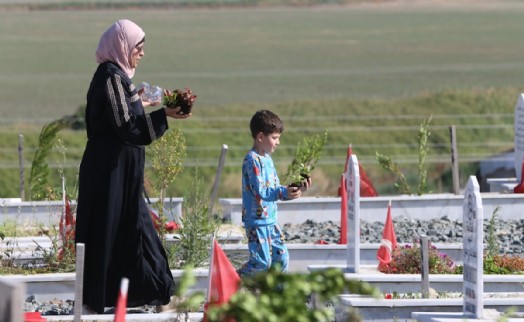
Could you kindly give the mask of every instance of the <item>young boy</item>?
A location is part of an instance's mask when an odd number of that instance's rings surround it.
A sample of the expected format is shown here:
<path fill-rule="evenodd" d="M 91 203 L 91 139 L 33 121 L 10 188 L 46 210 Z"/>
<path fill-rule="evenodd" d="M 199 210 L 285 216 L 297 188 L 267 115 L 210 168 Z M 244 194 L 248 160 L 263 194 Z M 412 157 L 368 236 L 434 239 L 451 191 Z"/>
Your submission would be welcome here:
<path fill-rule="evenodd" d="M 279 139 L 284 129 L 282 121 L 277 115 L 268 110 L 260 110 L 255 113 L 250 122 L 250 128 L 253 140 L 253 146 L 244 159 L 242 167 L 242 219 L 248 240 L 249 259 L 238 271 L 240 275 L 250 275 L 265 271 L 275 264 L 279 264 L 283 272 L 288 270 L 289 254 L 283 240 L 283 235 L 278 224 L 277 205 L 277 200 L 288 200 L 300 198 L 302 190 L 307 190 L 311 184 L 311 178 L 303 189 L 281 185 L 271 155 L 280 143 Z"/>

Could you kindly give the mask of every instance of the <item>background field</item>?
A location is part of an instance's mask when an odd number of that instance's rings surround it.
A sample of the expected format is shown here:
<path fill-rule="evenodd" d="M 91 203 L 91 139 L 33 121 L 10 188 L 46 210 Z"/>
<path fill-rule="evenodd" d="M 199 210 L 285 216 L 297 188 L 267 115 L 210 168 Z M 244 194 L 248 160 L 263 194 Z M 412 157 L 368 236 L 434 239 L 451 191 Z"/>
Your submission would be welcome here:
<path fill-rule="evenodd" d="M 0 10 L 0 40 L 2 44 L 0 66 L 0 119 L 2 123 L 0 164 L 4 170 L 0 197 L 16 196 L 18 187 L 17 135 L 24 134 L 26 167 L 30 165 L 40 127 L 47 122 L 75 112 L 85 101 L 86 90 L 95 67 L 94 54 L 100 34 L 114 21 L 124 17 L 134 20 L 146 31 L 146 54 L 134 78 L 135 83 L 145 81 L 169 88 L 190 87 L 199 95 L 193 118 L 178 123 L 188 138 L 187 169 L 177 182 L 183 187 L 193 173 L 192 167 L 198 163 L 208 183 L 212 181 L 222 144 L 229 144 L 226 173 L 218 196 L 239 196 L 239 169 L 242 156 L 251 145 L 247 127 L 249 118 L 258 108 L 267 107 L 278 112 L 287 124 L 282 143 L 275 156 L 283 172 L 297 143 L 303 134 L 328 131 L 330 140 L 315 176 L 317 185 L 313 195 L 335 195 L 343 167 L 347 145 L 351 143 L 366 169 L 382 193 L 392 193 L 392 177 L 378 166 L 374 156 L 376 151 L 393 156 L 413 178 L 417 158 L 416 139 L 418 127 L 423 120 L 433 114 L 431 149 L 429 160 L 431 183 L 434 191 L 450 191 L 448 125 L 458 124 L 459 149 L 463 180 L 475 172 L 475 164 L 480 160 L 511 148 L 513 144 L 513 109 L 517 96 L 522 90 L 522 80 L 524 44 L 521 34 L 524 5 L 516 1 L 444 2 L 394 2 L 338 6 L 239 8 L 209 8 L 142 10 L 48 10 L 41 11 Z M 67 148 L 67 161 L 55 155 L 49 164 L 65 163 L 73 178 L 85 140 L 83 132 L 61 133 Z M 178 195 L 181 191 L 174 185 L 173 194 Z"/>

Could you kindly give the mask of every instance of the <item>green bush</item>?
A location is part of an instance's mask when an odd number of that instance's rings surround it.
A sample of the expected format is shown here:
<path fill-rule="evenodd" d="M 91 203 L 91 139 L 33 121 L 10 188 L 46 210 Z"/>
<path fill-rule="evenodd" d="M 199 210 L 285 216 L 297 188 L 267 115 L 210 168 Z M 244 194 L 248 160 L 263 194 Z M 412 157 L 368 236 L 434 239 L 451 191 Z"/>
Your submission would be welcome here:
<path fill-rule="evenodd" d="M 209 322 L 220 322 L 232 319 L 237 321 L 266 322 L 300 322 L 333 321 L 333 310 L 325 304 L 331 304 L 336 301 L 338 295 L 347 292 L 356 294 L 371 295 L 377 298 L 381 296 L 379 290 L 365 282 L 346 279 L 342 270 L 333 268 L 307 273 L 285 273 L 274 267 L 267 272 L 260 273 L 254 276 L 243 277 L 238 291 L 231 298 L 229 302 L 221 306 L 210 306 L 207 317 Z"/>

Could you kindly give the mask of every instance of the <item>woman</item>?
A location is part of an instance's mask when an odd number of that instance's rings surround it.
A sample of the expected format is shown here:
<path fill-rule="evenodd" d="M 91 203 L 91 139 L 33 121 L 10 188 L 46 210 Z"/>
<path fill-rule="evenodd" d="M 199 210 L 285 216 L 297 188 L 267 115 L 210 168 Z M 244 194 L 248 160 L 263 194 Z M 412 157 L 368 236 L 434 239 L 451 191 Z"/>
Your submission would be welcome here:
<path fill-rule="evenodd" d="M 191 114 L 179 115 L 180 108 L 161 108 L 148 114 L 143 109 L 151 103 L 142 102 L 139 94 L 131 79 L 144 53 L 145 32 L 130 20 L 119 20 L 102 34 L 96 53 L 96 59 L 99 65 L 92 79 L 88 93 L 85 119 L 88 139 L 80 167 L 76 231 L 76 243 L 85 243 L 85 258 L 83 292 L 83 303 L 94 313 L 103 313 L 105 307 L 113 307 L 117 299 L 121 278 L 129 278 L 128 306 L 153 305 L 167 305 L 174 290 L 174 282 L 161 241 L 157 235 L 143 197 L 144 164 L 145 160 L 144 147 L 163 135 L 168 128 L 167 116 L 178 119 L 188 118 Z M 159 101 L 150 105 L 160 105 Z"/>

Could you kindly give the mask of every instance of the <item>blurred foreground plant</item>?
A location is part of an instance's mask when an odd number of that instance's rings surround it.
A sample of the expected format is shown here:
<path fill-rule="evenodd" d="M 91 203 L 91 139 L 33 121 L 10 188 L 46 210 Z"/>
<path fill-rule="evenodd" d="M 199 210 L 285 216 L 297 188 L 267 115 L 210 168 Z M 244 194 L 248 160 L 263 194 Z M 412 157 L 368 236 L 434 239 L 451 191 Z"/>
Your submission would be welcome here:
<path fill-rule="evenodd" d="M 342 270 L 333 268 L 305 273 L 299 273 L 281 272 L 278 268 L 274 267 L 268 271 L 252 276 L 243 277 L 238 291 L 231 298 L 229 302 L 221 306 L 210 306 L 207 317 L 209 322 L 236 321 L 267 322 L 299 322 L 328 321 L 333 320 L 333 310 L 323 304 L 336 302 L 338 294 L 348 293 L 370 295 L 378 298 L 382 295 L 378 290 L 366 282 L 346 279 Z"/>

